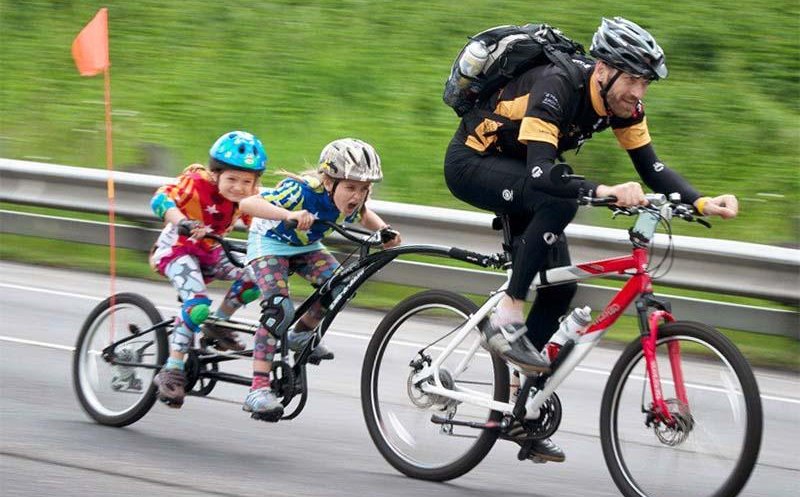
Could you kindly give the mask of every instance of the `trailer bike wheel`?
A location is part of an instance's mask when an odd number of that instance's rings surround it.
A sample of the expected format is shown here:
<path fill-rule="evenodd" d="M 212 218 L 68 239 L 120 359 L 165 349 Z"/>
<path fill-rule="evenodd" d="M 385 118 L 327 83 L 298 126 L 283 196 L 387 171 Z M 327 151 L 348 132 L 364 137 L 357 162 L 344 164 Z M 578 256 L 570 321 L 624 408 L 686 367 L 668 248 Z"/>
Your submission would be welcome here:
<path fill-rule="evenodd" d="M 152 303 L 141 295 L 130 293 L 120 293 L 101 302 L 92 310 L 83 325 L 78 337 L 73 357 L 72 371 L 73 383 L 79 402 L 88 415 L 101 424 L 119 427 L 128 425 L 138 420 L 148 412 L 156 400 L 156 388 L 152 381 L 157 370 L 166 360 L 168 352 L 167 335 L 164 325 L 130 340 L 122 341 L 140 331 L 146 330 L 163 321 L 161 315 Z"/>

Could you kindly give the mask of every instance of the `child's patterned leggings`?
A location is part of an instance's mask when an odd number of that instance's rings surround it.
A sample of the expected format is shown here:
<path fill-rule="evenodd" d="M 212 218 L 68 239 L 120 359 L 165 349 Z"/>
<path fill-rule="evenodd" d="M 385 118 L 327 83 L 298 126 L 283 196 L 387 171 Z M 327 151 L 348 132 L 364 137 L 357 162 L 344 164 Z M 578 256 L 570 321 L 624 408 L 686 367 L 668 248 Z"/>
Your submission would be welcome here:
<path fill-rule="evenodd" d="M 316 287 L 321 285 L 330 278 L 335 270 L 339 265 L 338 261 L 326 250 L 319 250 L 291 256 L 266 256 L 252 261 L 249 266 L 252 271 L 255 282 L 261 291 L 262 299 L 267 299 L 279 295 L 285 297 L 289 297 L 288 284 L 288 278 L 291 273 L 297 273 Z M 253 356 L 254 360 L 272 362 L 276 348 L 276 338 L 271 331 L 262 325 L 256 333 Z M 302 331 L 309 328 L 303 325 L 303 321 L 317 323 L 325 311 L 317 301 L 309 310 L 304 319 L 296 324 L 295 331 Z"/>
<path fill-rule="evenodd" d="M 208 316 L 211 301 L 208 297 L 206 282 L 212 280 L 235 280 L 222 301 L 234 310 L 253 300 L 252 294 L 255 293 L 255 286 L 250 277 L 249 272 L 235 266 L 225 257 L 213 266 L 202 266 L 196 258 L 190 255 L 182 255 L 169 263 L 165 269 L 165 274 L 177 292 L 183 304 L 171 340 L 171 349 L 186 354 L 193 340 L 193 332 L 197 332 L 202 321 Z"/>

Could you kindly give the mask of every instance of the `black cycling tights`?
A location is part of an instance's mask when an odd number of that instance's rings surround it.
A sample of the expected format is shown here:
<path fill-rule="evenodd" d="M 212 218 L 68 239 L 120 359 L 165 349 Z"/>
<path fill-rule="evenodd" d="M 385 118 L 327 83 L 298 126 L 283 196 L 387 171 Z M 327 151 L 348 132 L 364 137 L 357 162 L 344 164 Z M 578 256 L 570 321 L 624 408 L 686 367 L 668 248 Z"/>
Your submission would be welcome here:
<path fill-rule="evenodd" d="M 577 213 L 577 203 L 574 199 L 560 198 L 531 188 L 526 165 L 523 160 L 494 156 L 480 156 L 455 140 L 449 147 L 445 161 L 445 176 L 448 187 L 457 198 L 477 207 L 510 216 L 514 241 L 512 252 L 513 262 L 513 271 L 507 292 L 512 298 L 524 300 L 537 272 L 553 267 L 571 265 L 567 244 L 563 231 Z M 578 286 L 574 283 L 543 288 L 539 290 L 533 307 L 527 319 L 530 338 L 540 349 L 556 329 L 559 317 L 565 314 Z"/>

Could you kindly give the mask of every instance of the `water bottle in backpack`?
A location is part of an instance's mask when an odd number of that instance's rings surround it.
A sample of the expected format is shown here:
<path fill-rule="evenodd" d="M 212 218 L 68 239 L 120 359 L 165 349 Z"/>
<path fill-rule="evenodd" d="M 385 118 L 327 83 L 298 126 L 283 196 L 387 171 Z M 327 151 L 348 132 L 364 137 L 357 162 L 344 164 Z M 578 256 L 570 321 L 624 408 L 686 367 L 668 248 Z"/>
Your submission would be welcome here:
<path fill-rule="evenodd" d="M 580 337 L 580 332 L 586 329 L 592 320 L 591 315 L 591 308 L 588 306 L 581 308 L 576 307 L 573 311 L 562 320 L 558 329 L 545 346 L 544 351 L 551 362 L 557 357 L 563 345 L 569 340 L 576 340 Z"/>
<path fill-rule="evenodd" d="M 472 109 L 477 101 L 490 95 L 514 77 L 535 66 L 552 62 L 560 64 L 570 75 L 571 80 L 577 89 L 583 85 L 583 75 L 571 62 L 571 55 L 584 53 L 583 47 L 565 36 L 557 29 L 545 24 L 527 24 L 523 26 L 506 25 L 494 27 L 471 36 L 454 61 L 444 89 L 443 100 L 449 106 L 461 117 Z"/>
<path fill-rule="evenodd" d="M 481 72 L 486 64 L 489 54 L 489 50 L 483 41 L 471 41 L 464 49 L 445 88 L 444 99 L 450 106 L 458 106 L 462 99 L 469 98 L 469 86 Z"/>

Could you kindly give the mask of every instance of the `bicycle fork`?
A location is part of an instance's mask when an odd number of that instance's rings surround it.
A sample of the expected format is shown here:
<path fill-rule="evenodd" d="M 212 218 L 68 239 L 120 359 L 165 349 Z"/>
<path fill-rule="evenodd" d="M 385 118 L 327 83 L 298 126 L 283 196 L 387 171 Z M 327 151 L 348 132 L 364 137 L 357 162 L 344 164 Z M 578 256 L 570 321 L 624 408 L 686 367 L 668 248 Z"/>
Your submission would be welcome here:
<path fill-rule="evenodd" d="M 662 321 L 671 322 L 675 320 L 671 313 L 660 303 L 655 303 L 659 309 L 647 315 L 647 307 L 653 304 L 651 297 L 637 301 L 637 310 L 639 314 L 641 341 L 652 398 L 652 409 L 648 414 L 647 425 L 656 420 L 661 420 L 669 426 L 674 425 L 675 420 L 664 398 L 661 379 L 656 358 L 656 348 L 659 326 Z M 688 399 L 682 371 L 680 344 L 676 341 L 670 341 L 667 345 L 667 349 L 676 397 L 688 411 Z M 643 404 L 643 411 L 647 412 Z"/>

